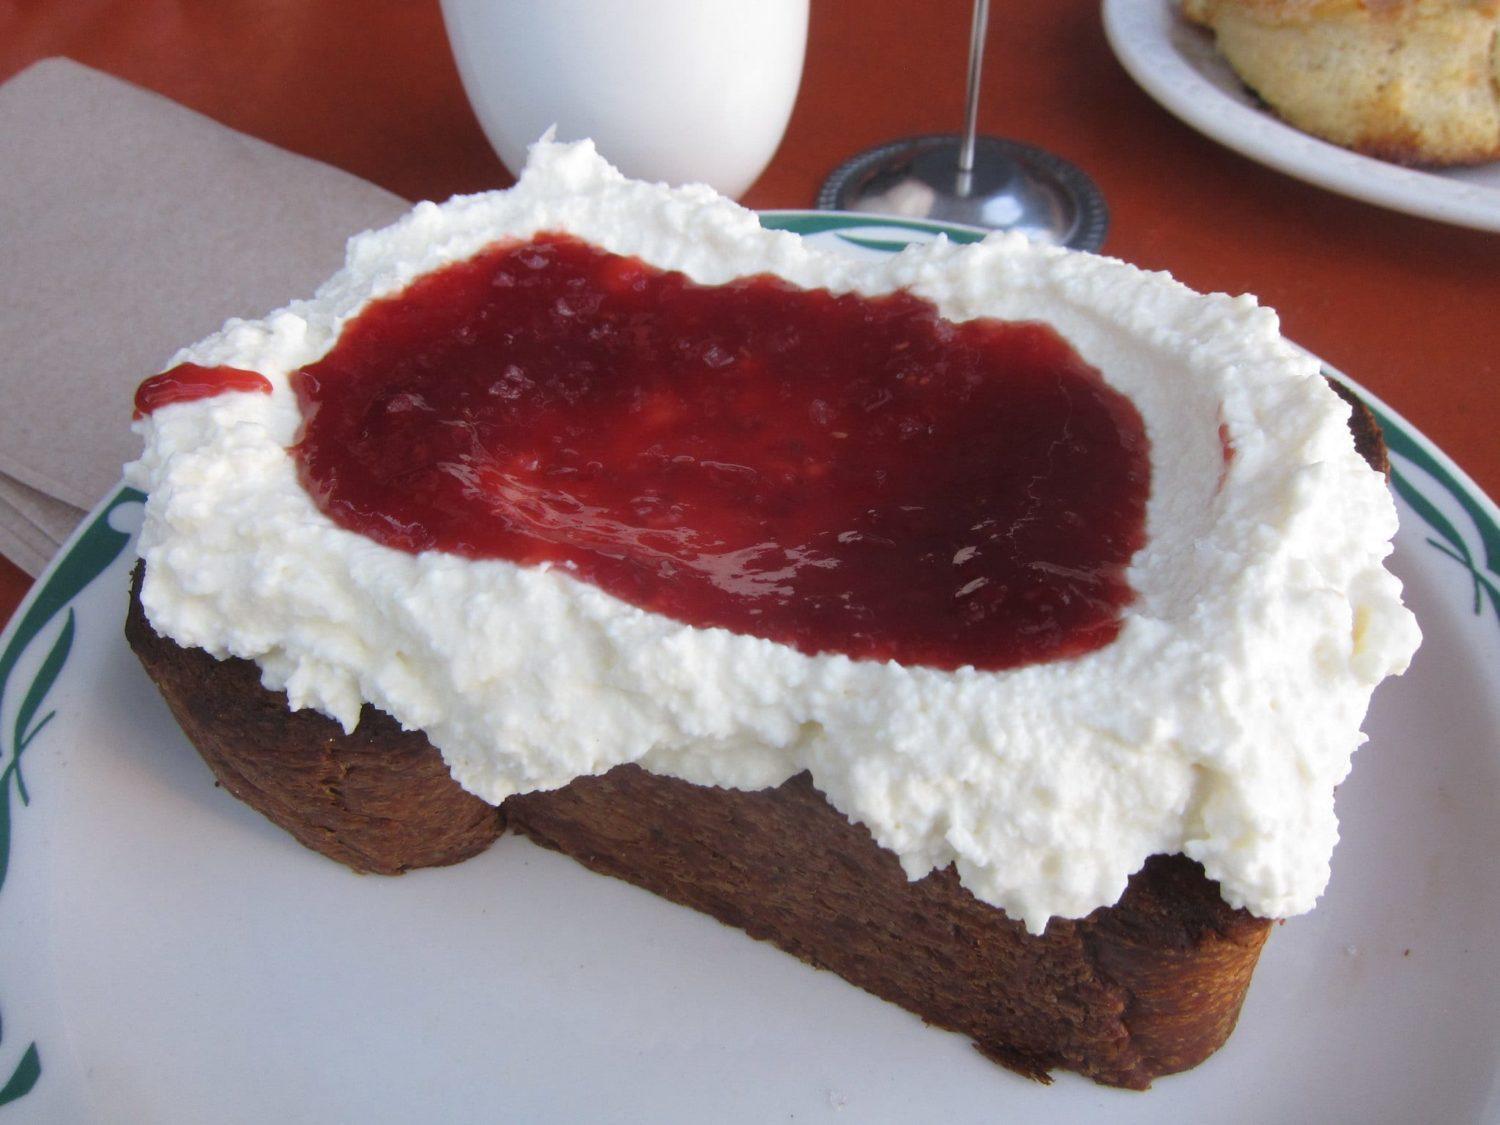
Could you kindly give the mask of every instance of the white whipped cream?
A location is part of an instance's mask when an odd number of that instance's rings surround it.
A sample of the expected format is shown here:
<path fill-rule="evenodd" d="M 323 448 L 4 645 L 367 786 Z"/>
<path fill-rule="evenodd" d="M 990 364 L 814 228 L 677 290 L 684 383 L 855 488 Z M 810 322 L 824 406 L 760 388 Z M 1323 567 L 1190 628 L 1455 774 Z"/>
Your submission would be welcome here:
<path fill-rule="evenodd" d="M 155 629 L 181 644 L 258 661 L 264 684 L 353 728 L 365 700 L 430 736 L 463 787 L 491 802 L 630 763 L 701 784 L 748 788 L 776 785 L 805 768 L 836 808 L 868 828 L 914 879 L 952 862 L 972 893 L 1040 931 L 1050 916 L 1078 917 L 1114 901 L 1150 854 L 1180 852 L 1201 861 L 1229 903 L 1272 918 L 1309 910 L 1325 886 L 1337 833 L 1332 789 L 1347 773 L 1373 687 L 1406 667 L 1419 635 L 1383 565 L 1397 521 L 1384 481 L 1353 451 L 1345 406 L 1325 385 L 1316 362 L 1279 337 L 1277 317 L 1247 297 L 1199 296 L 1166 276 L 997 234 L 976 245 L 924 244 L 875 263 L 818 251 L 700 186 L 673 190 L 626 180 L 584 144 L 539 144 L 515 189 L 418 206 L 396 225 L 352 239 L 345 268 L 314 296 L 256 321 L 235 321 L 172 360 L 258 370 L 274 389 L 165 406 L 136 424 L 146 448 L 126 477 L 149 494 L 139 549 L 147 564 L 142 600 Z M 635 608 L 557 570 L 391 549 L 331 523 L 301 488 L 288 450 L 301 422 L 288 374 L 324 355 L 365 303 L 496 241 L 556 229 L 709 284 L 767 270 L 803 286 L 876 295 L 905 286 L 956 320 L 984 316 L 1048 321 L 1141 410 L 1153 451 L 1147 541 L 1127 573 L 1137 595 L 1113 644 L 1073 659 L 997 672 L 947 671 L 803 653 L 769 640 L 682 624 Z M 1218 435 L 1222 421 L 1235 451 L 1226 468 Z"/>

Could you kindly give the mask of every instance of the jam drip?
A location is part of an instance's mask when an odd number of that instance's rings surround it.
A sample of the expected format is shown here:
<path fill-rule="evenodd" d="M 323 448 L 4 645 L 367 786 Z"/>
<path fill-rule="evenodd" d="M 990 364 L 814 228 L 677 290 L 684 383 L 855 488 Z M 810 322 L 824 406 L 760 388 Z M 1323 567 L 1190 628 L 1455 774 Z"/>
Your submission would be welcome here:
<path fill-rule="evenodd" d="M 244 391 L 270 393 L 272 389 L 268 379 L 256 372 L 224 366 L 206 367 L 186 362 L 147 379 L 140 384 L 135 395 L 133 417 L 138 419 L 152 413 L 160 407 L 180 402 L 194 401 L 233 391 Z"/>
<path fill-rule="evenodd" d="M 556 234 L 522 243 L 502 245 L 421 278 L 400 294 L 373 303 L 346 327 L 331 353 L 292 377 L 307 422 L 295 452 L 306 489 L 334 521 L 392 547 L 557 566 L 635 605 L 696 626 L 720 626 L 801 649 L 945 668 L 1004 668 L 1083 653 L 1112 641 L 1131 593 L 1123 569 L 1143 542 L 1149 448 L 1138 411 L 1044 324 L 942 320 L 930 303 L 904 292 L 873 298 L 802 289 L 765 275 L 710 287 Z"/>

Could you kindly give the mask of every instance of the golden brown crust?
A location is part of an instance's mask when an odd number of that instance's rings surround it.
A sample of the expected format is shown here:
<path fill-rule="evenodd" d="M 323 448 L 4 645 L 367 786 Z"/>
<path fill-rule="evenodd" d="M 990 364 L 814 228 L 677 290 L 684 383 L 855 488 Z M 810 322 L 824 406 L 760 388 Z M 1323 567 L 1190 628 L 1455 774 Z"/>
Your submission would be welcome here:
<path fill-rule="evenodd" d="M 1500 0 L 1182 0 L 1183 14 L 1192 21 L 1208 27 L 1219 9 L 1237 8 L 1269 23 L 1291 23 L 1349 17 L 1391 20 L 1409 18 L 1418 13 L 1441 14 L 1454 11 L 1491 15 L 1500 14 Z"/>
<path fill-rule="evenodd" d="M 1217 48 L 1244 83 L 1288 124 L 1353 150 L 1403 164 L 1450 165 L 1480 163 L 1500 157 L 1500 0 L 1182 0 L 1184 17 L 1214 31 Z"/>

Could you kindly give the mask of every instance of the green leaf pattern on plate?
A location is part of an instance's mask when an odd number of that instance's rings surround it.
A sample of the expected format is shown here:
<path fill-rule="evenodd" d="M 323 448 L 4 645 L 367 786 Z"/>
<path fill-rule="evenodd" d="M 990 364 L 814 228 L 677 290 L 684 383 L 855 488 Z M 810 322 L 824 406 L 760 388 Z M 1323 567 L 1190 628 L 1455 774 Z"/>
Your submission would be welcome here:
<path fill-rule="evenodd" d="M 0 707 L 4 702 L 12 674 L 24 656 L 61 613 L 63 623 L 51 640 L 46 656 L 26 685 L 9 737 L 0 730 L 0 850 L 0 891 L 9 871 L 14 813 L 31 802 L 21 770 L 22 756 L 55 717 L 55 710 L 37 718 L 68 659 L 76 636 L 77 620 L 70 603 L 112 563 L 129 544 L 131 536 L 112 527 L 110 517 L 122 505 L 143 503 L 144 495 L 133 489 L 123 488 L 103 507 L 73 543 L 27 603 L 0 655 Z M 29 1044 L 0 1088 L 0 1106 L 17 1100 L 32 1090 L 42 1075 L 41 1054 L 35 1041 Z M 4 1025 L 0 1023 L 0 1046 L 4 1045 Z M 19 806 L 12 801 L 12 794 L 19 798 Z"/>
<path fill-rule="evenodd" d="M 1472 609 L 1475 616 L 1483 616 L 1486 604 L 1500 625 L 1500 527 L 1486 510 L 1484 504 L 1453 477 L 1452 473 L 1411 434 L 1372 404 L 1393 458 L 1392 487 L 1435 533 L 1425 541 L 1441 554 L 1467 570 L 1473 590 Z M 1476 540 L 1475 544 L 1418 483 L 1424 479 L 1466 516 Z"/>

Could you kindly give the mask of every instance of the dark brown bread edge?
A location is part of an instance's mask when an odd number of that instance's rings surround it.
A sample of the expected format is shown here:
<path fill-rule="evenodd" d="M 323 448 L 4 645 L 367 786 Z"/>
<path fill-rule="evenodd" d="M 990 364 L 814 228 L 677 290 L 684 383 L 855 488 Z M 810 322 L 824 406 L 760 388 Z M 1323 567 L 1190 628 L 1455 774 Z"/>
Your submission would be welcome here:
<path fill-rule="evenodd" d="M 773 790 L 753 792 L 707 789 L 626 766 L 552 792 L 513 797 L 504 804 L 512 827 L 600 872 L 620 877 L 768 941 L 942 1027 L 966 1033 L 986 1055 L 1030 1077 L 1044 1079 L 1049 1068 L 1069 1068 L 1105 1083 L 1142 1088 L 1158 1075 L 1194 1065 L 1222 1044 L 1232 1028 L 1270 923 L 1227 907 L 1199 865 L 1181 857 L 1152 857 L 1117 904 L 1077 921 L 1053 919 L 1039 937 L 967 892 L 950 868 L 909 883 L 895 857 L 829 805 L 804 773 Z"/>
<path fill-rule="evenodd" d="M 1375 416 L 1366 404 L 1356 396 L 1354 392 L 1336 380 L 1328 377 L 1327 382 L 1330 387 L 1351 409 L 1349 425 L 1356 451 L 1371 467 L 1384 476 L 1389 477 L 1390 467 L 1388 452 L 1381 429 Z"/>
<path fill-rule="evenodd" d="M 1107 1084 L 1145 1089 L 1155 1077 L 1192 1067 L 1216 1050 L 1232 1031 L 1270 923 L 1227 905 L 1199 865 L 1180 856 L 1152 856 L 1118 903 L 1077 921 L 1054 919 L 1039 937 L 965 891 L 950 868 L 909 883 L 892 855 L 828 804 L 803 774 L 774 789 L 752 792 L 706 788 L 625 766 L 554 791 L 514 797 L 497 810 L 460 789 L 426 738 L 367 705 L 352 735 L 321 714 L 289 711 L 285 695 L 262 688 L 257 665 L 181 647 L 154 633 L 139 603 L 140 567 L 136 567 L 125 634 L 182 727 L 224 787 L 315 850 L 359 871 L 395 874 L 414 867 L 456 863 L 484 849 L 509 826 L 598 870 L 712 915 L 942 1026 L 968 1034 L 987 1056 L 1030 1077 L 1046 1080 L 1049 1068 L 1071 1069 Z M 1384 446 L 1372 414 L 1340 386 L 1333 386 L 1351 405 L 1356 446 L 1374 468 L 1386 471 Z"/>
<path fill-rule="evenodd" d="M 351 735 L 329 718 L 309 710 L 291 711 L 285 694 L 262 687 L 258 665 L 243 659 L 216 660 L 201 649 L 186 649 L 154 632 L 138 599 L 144 564 L 138 564 L 132 579 L 131 600 L 125 626 L 127 640 L 164 697 L 178 723 L 225 788 L 311 848 L 361 873 L 398 874 L 411 868 L 452 864 L 480 853 L 504 831 L 501 811 L 460 789 L 424 734 L 402 730 L 392 717 L 367 705 Z"/>
<path fill-rule="evenodd" d="M 183 648 L 153 632 L 140 605 L 141 566 L 136 567 L 126 637 L 187 735 L 223 786 L 311 848 L 360 872 L 395 874 L 411 868 L 458 862 L 484 849 L 508 826 L 597 870 L 629 881 L 745 930 L 945 1028 L 965 1032 L 990 1058 L 1043 1081 L 1049 1068 L 1070 1068 L 1105 1083 L 1144 1088 L 1153 1077 L 1192 1066 L 1220 1046 L 1232 1029 L 1269 923 L 1227 907 L 1198 865 L 1179 857 L 1155 857 L 1133 878 L 1122 901 L 1079 922 L 1056 920 L 1038 937 L 968 893 L 949 869 L 909 883 L 894 856 L 830 806 L 803 773 L 775 789 L 751 792 L 706 788 L 625 766 L 554 791 L 511 798 L 498 811 L 460 789 L 424 735 L 403 731 L 388 715 L 367 706 L 352 735 L 319 713 L 289 710 L 285 694 L 262 688 L 255 663 Z"/>

